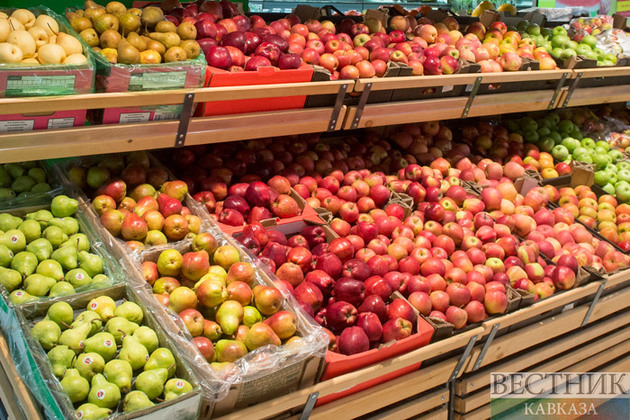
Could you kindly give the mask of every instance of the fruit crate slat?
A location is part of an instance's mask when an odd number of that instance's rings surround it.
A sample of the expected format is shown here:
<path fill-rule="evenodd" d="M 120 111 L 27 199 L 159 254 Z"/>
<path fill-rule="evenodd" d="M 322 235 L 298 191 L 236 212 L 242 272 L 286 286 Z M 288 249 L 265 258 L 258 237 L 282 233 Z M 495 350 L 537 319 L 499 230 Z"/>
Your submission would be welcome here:
<path fill-rule="evenodd" d="M 444 404 L 449 403 L 450 394 L 445 387 L 434 391 L 427 392 L 423 397 L 415 399 L 403 404 L 397 406 L 387 411 L 376 414 L 372 416 L 373 419 L 384 420 L 393 420 L 420 416 L 420 418 L 438 418 L 436 411 L 440 411 L 440 414 L 445 416 L 441 410 L 445 410 Z M 440 407 L 434 411 L 435 406 Z"/>
<path fill-rule="evenodd" d="M 43 418 L 29 390 L 20 377 L 13 362 L 6 339 L 0 333 L 0 362 L 3 376 L 6 376 L 7 380 L 2 382 L 3 386 L 1 393 L 3 397 L 7 397 L 3 401 L 4 407 L 8 410 L 9 419 L 18 419 L 39 420 Z"/>

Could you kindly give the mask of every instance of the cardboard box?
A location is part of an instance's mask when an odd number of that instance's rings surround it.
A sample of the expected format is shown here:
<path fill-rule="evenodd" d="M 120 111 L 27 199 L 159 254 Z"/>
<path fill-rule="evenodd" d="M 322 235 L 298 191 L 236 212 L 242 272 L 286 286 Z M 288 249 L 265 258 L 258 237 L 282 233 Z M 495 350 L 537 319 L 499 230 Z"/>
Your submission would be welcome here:
<path fill-rule="evenodd" d="M 31 358 L 37 371 L 29 370 L 30 363 L 16 363 L 18 369 L 26 383 L 39 401 L 48 405 L 55 404 L 52 408 L 64 413 L 64 417 L 71 417 L 74 412 L 73 405 L 63 391 L 59 380 L 53 375 L 51 365 L 45 352 L 30 333 L 32 325 L 43 318 L 52 303 L 48 302 L 44 304 L 28 305 L 18 310 L 18 316 L 29 351 L 30 355 L 22 355 L 12 354 L 14 359 Z M 117 412 L 111 417 L 120 420 L 160 418 L 175 416 L 179 419 L 198 419 L 201 401 L 201 392 L 198 382 L 181 356 L 181 349 L 176 347 L 164 329 L 161 321 L 150 308 L 143 307 L 144 317 L 143 324 L 152 328 L 158 336 L 161 346 L 170 349 L 177 363 L 177 369 L 175 376 L 186 380 L 193 386 L 193 390 L 173 400 L 159 403 L 150 408 L 130 413 Z M 66 297 L 65 301 L 70 304 L 75 311 L 75 315 L 84 311 L 88 303 L 94 298 L 101 296 L 110 296 L 119 304 L 126 300 L 142 304 L 136 295 L 124 285 L 119 285 L 108 289 L 86 293 L 72 297 Z M 11 349 L 15 348 L 12 341 Z"/>
<path fill-rule="evenodd" d="M 87 112 L 84 108 L 83 110 L 78 110 L 58 111 L 50 113 L 7 114 L 0 116 L 0 133 L 6 133 L 30 131 L 44 129 L 58 129 L 84 125 L 86 118 Z"/>
<path fill-rule="evenodd" d="M 255 71 L 231 72 L 210 66 L 206 68 L 205 87 L 247 86 L 252 85 L 263 85 L 308 82 L 313 80 L 313 67 L 303 63 L 299 69 L 284 70 L 274 67 L 263 67 Z M 306 95 L 297 96 L 219 101 L 200 103 L 195 116 L 205 116 L 228 115 L 245 113 L 297 109 L 303 108 L 306 100 Z"/>

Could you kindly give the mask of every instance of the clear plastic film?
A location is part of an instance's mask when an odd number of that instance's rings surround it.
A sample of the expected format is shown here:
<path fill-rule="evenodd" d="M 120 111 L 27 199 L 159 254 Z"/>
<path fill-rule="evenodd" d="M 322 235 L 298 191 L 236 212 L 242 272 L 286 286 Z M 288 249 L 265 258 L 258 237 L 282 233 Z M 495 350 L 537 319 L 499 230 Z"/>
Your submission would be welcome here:
<path fill-rule="evenodd" d="M 42 319 L 50 305 L 50 303 L 20 309 L 14 319 L 10 320 L 12 328 L 9 338 L 12 358 L 20 375 L 44 410 L 45 417 L 51 419 L 75 419 L 79 418 L 71 401 L 62 388 L 59 379 L 54 376 L 52 366 L 44 350 L 30 332 L 33 325 Z M 198 380 L 182 354 L 182 351 L 165 331 L 162 323 L 149 308 L 144 307 L 135 292 L 121 284 L 119 285 L 97 292 L 86 293 L 64 299 L 75 311 L 75 317 L 86 309 L 88 303 L 94 298 L 105 295 L 113 298 L 117 305 L 126 300 L 140 304 L 143 308 L 144 318 L 142 324 L 151 327 L 158 335 L 159 347 L 167 347 L 174 356 L 176 364 L 176 372 L 174 376 L 189 381 L 193 388 L 190 392 L 170 401 L 156 403 L 154 407 L 129 413 L 121 412 L 125 393 L 121 397 L 121 401 L 108 418 L 130 419 L 143 416 L 158 415 L 164 418 L 175 416 L 179 419 L 198 419 L 201 400 L 201 392 Z M 119 270 L 117 276 L 123 276 L 123 270 Z M 130 390 L 134 390 L 134 381 Z"/>
<path fill-rule="evenodd" d="M 80 41 L 87 61 L 83 64 L 72 65 L 68 64 L 54 64 L 28 65 L 19 63 L 15 64 L 4 63 L 0 64 L 0 97 L 49 96 L 80 94 L 84 94 L 93 92 L 96 69 L 95 61 L 88 46 L 67 22 L 64 18 L 44 6 L 29 9 L 36 17 L 43 14 L 54 18 L 59 27 L 59 31 L 71 35 Z M 0 7 L 0 11 L 9 15 L 16 9 Z"/>
<path fill-rule="evenodd" d="M 614 28 L 614 20 L 612 16 L 600 15 L 590 18 L 580 18 L 572 19 L 569 24 L 569 34 L 570 38 L 578 43 L 582 41 L 585 36 L 592 35 L 597 39 L 596 47 L 601 49 L 607 54 L 612 54 L 616 56 L 626 55 L 630 55 L 630 35 L 621 29 Z"/>
<path fill-rule="evenodd" d="M 584 7 L 572 7 L 550 8 L 543 8 L 533 7 L 529 8 L 520 10 L 518 11 L 524 13 L 536 12 L 542 14 L 546 16 L 547 20 L 552 21 L 567 21 L 577 16 L 589 15 L 589 10 Z"/>
<path fill-rule="evenodd" d="M 248 382 L 255 381 L 311 358 L 323 359 L 328 345 L 328 337 L 324 330 L 307 315 L 288 291 L 280 288 L 284 298 L 282 309 L 294 313 L 298 320 L 297 335 L 302 339 L 294 343 L 277 346 L 267 346 L 254 350 L 235 362 L 231 368 L 227 368 L 219 372 L 212 368 L 202 355 L 198 352 L 184 323 L 176 313 L 158 303 L 154 297 L 152 291 L 142 276 L 141 265 L 143 261 L 156 261 L 161 251 L 170 248 L 176 249 L 183 254 L 191 250 L 190 246 L 163 246 L 135 257 L 135 272 L 134 281 L 138 282 L 136 289 L 139 294 L 143 294 L 143 303 L 154 305 L 154 310 L 172 323 L 172 328 L 168 328 L 179 343 L 180 348 L 187 348 L 186 355 L 193 355 L 188 361 L 201 381 L 205 393 L 215 396 L 218 404 L 233 388 Z M 230 245 L 238 249 L 242 261 L 251 263 L 256 272 L 255 284 L 276 287 L 274 283 L 275 275 L 271 274 L 253 255 L 243 249 L 237 241 L 224 235 L 210 219 L 213 226 L 208 230 L 216 239 L 219 246 Z M 134 260 L 133 256 L 128 261 Z"/>
<path fill-rule="evenodd" d="M 78 211 L 72 216 L 78 221 L 79 227 L 79 233 L 85 234 L 91 246 L 88 252 L 99 256 L 103 262 L 103 272 L 107 277 L 109 281 L 95 282 L 74 288 L 75 294 L 69 296 L 53 297 L 46 296 L 38 297 L 36 301 L 22 304 L 20 306 L 36 307 L 40 304 L 49 305 L 58 301 L 64 300 L 82 293 L 106 288 L 118 283 L 120 278 L 120 274 L 118 270 L 119 264 L 118 265 L 119 256 L 111 252 L 116 250 L 101 241 L 102 234 L 98 232 L 89 209 L 85 202 L 80 201 Z M 46 204 L 41 204 L 38 200 L 33 203 L 26 203 L 23 207 L 2 211 L 2 213 L 8 213 L 23 218 L 28 213 L 35 212 L 42 209 L 50 210 L 50 198 Z M 0 285 L 0 295 L 2 296 L 3 304 L 9 307 L 18 306 L 13 304 L 9 298 L 9 292 L 4 286 Z M 0 319 L 3 323 L 5 319 Z"/>

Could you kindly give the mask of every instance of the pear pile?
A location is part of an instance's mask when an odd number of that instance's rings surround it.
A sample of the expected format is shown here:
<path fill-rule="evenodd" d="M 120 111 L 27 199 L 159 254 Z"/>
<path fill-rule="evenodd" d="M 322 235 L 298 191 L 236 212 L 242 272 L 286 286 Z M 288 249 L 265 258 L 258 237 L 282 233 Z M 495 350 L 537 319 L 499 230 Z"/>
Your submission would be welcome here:
<path fill-rule="evenodd" d="M 86 0 L 85 9 L 66 13 L 66 18 L 81 37 L 93 50 L 102 54 L 110 63 L 133 64 L 155 64 L 163 62 L 178 62 L 196 58 L 201 52 L 200 45 L 196 42 L 197 30 L 192 22 L 184 22 L 177 26 L 164 18 L 162 10 L 158 7 L 135 8 L 127 9 L 125 5 L 117 1 L 108 2 L 106 6 L 99 5 L 90 0 Z"/>
<path fill-rule="evenodd" d="M 250 263 L 240 261 L 239 251 L 231 245 L 219 246 L 209 233 L 201 233 L 193 239 L 192 250 L 183 254 L 173 248 L 161 252 L 156 262 L 146 261 L 142 266 L 145 279 L 153 288 L 154 297 L 161 303 L 177 313 L 193 338 L 193 342 L 203 357 L 218 371 L 229 370 L 233 363 L 250 352 L 265 346 L 278 346 L 285 344 L 300 346 L 301 339 L 297 334 L 297 319 L 294 313 L 282 309 L 283 297 L 278 288 L 255 284 L 255 269 Z"/>
<path fill-rule="evenodd" d="M 83 46 L 79 40 L 73 36 L 60 31 L 58 23 L 53 17 L 43 14 L 36 17 L 33 13 L 26 9 L 17 9 L 9 15 L 0 11 L 0 63 L 20 63 L 29 66 L 43 64 L 55 64 L 78 65 L 86 63 L 87 59 L 83 52 Z"/>
<path fill-rule="evenodd" d="M 10 293 L 9 298 L 15 304 L 32 302 L 46 296 L 55 297 L 75 294 L 76 289 L 89 285 L 103 288 L 111 285 L 111 281 L 103 272 L 103 261 L 100 256 L 89 252 L 91 247 L 88 237 L 80 231 L 79 223 L 73 216 L 77 210 L 77 201 L 61 194 L 52 200 L 50 210 L 43 209 L 28 214 L 23 218 L 6 213 L 0 214 L 0 284 Z"/>
<path fill-rule="evenodd" d="M 50 306 L 44 319 L 36 323 L 31 330 L 32 335 L 47 353 L 54 375 L 59 379 L 63 389 L 77 409 L 80 419 L 104 419 L 119 407 L 122 399 L 122 412 L 132 412 L 153 407 L 158 400 L 170 401 L 192 390 L 192 385 L 184 379 L 174 377 L 177 362 L 169 348 L 162 347 L 154 330 L 143 324 L 144 315 L 141 307 L 134 302 L 124 301 L 118 305 L 110 296 L 100 296 L 90 301 L 85 310 L 76 316 L 71 306 L 65 302 L 58 302 Z"/>
<path fill-rule="evenodd" d="M 0 199 L 11 199 L 15 197 L 25 198 L 32 194 L 50 191 L 51 187 L 48 183 L 44 170 L 39 166 L 37 162 L 14 163 L 8 163 L 0 166 Z"/>

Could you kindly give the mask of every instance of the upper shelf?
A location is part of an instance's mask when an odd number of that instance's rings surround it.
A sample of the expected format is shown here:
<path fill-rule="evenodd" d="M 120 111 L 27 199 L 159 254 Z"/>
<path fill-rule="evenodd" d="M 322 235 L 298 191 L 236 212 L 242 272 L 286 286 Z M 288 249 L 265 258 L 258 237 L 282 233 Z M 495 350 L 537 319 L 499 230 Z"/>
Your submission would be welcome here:
<path fill-rule="evenodd" d="M 447 76 L 401 77 L 336 81 L 141 92 L 107 93 L 49 97 L 0 98 L 0 114 L 39 113 L 67 110 L 178 104 L 189 105 L 184 115 L 190 115 L 194 103 L 246 99 L 262 100 L 290 96 L 328 95 L 338 100 L 326 101 L 328 105 L 312 108 L 196 118 L 183 117 L 180 121 L 159 121 L 129 124 L 112 124 L 26 132 L 0 134 L 0 163 L 160 148 L 241 140 L 407 123 L 553 109 L 561 107 L 630 101 L 630 67 L 592 69 L 460 74 Z M 427 95 L 435 97 L 434 92 L 450 92 L 457 86 L 461 92 L 454 96 L 425 99 Z M 520 83 L 524 86 L 511 90 L 497 87 Z M 370 103 L 377 95 L 386 102 Z M 382 97 L 392 91 L 389 102 Z M 597 87 L 604 79 L 607 86 Z"/>

